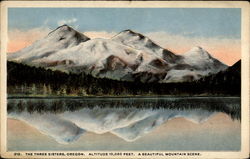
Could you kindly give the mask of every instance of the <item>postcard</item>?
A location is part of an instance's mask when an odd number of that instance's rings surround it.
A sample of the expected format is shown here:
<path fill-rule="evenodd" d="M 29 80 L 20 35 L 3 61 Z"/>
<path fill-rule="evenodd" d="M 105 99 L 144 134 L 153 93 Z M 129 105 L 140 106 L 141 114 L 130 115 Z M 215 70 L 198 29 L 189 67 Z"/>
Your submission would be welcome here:
<path fill-rule="evenodd" d="M 84 1 L 3 1 L 1 5 L 1 158 L 8 158 L 247 158 L 249 154 L 249 29 L 249 3 L 240 1 L 234 2 L 203 2 L 123 1 Z"/>

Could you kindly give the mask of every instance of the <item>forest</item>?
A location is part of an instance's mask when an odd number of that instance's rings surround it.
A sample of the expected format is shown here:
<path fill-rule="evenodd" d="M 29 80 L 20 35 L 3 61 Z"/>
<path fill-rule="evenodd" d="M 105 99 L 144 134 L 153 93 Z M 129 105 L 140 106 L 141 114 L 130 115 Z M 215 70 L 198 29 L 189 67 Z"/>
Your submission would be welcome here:
<path fill-rule="evenodd" d="M 138 95 L 142 96 L 153 95 L 185 96 L 240 96 L 241 90 L 241 62 L 239 61 L 234 65 L 230 67 L 226 70 L 210 76 L 204 77 L 199 80 L 191 82 L 175 83 L 152 83 L 130 82 L 120 81 L 104 78 L 97 78 L 85 73 L 76 74 L 57 71 L 52 71 L 52 70 L 39 67 L 29 66 L 24 64 L 7 61 L 7 91 L 8 95 L 19 96 L 125 96 Z"/>

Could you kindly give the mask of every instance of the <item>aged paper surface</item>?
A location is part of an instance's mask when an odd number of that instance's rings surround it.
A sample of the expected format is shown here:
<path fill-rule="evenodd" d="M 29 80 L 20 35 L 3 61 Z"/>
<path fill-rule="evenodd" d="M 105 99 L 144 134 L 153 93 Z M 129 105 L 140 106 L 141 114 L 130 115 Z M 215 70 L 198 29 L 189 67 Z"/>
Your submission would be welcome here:
<path fill-rule="evenodd" d="M 18 2 L 1 2 L 1 157 L 6 158 L 247 158 L 249 154 L 249 12 L 249 2 L 170 2 L 154 1 L 148 2 L 132 1 L 114 2 L 110 1 L 104 2 L 56 1 Z"/>

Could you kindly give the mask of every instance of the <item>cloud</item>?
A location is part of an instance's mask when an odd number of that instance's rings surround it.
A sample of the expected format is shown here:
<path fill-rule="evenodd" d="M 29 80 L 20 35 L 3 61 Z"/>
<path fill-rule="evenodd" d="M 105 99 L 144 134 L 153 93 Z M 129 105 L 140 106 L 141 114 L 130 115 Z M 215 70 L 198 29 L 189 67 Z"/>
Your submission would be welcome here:
<path fill-rule="evenodd" d="M 60 26 L 66 24 L 71 25 L 77 22 L 77 19 L 76 18 L 73 18 L 69 19 L 60 20 L 56 23 Z"/>

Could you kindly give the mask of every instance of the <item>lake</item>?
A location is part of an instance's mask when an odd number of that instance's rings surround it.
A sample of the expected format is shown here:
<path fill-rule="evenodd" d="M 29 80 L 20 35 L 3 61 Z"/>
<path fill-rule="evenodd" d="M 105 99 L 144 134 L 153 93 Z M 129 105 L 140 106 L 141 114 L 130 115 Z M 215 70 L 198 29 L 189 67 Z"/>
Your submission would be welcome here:
<path fill-rule="evenodd" d="M 156 97 L 8 97 L 7 143 L 9 151 L 26 150 L 70 150 L 74 151 L 81 150 L 153 150 L 165 151 L 170 150 L 195 150 L 218 151 L 239 151 L 241 143 L 241 125 L 240 121 L 241 115 L 240 97 L 169 97 L 160 96 Z"/>

